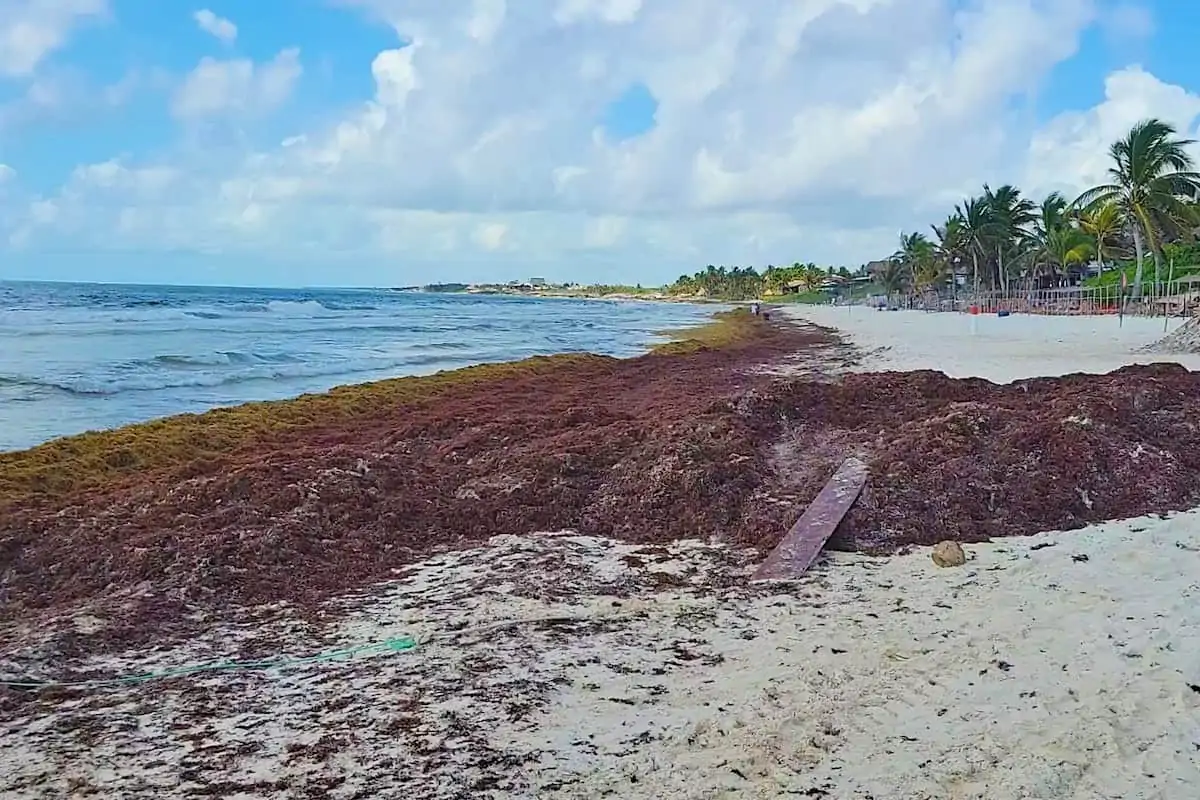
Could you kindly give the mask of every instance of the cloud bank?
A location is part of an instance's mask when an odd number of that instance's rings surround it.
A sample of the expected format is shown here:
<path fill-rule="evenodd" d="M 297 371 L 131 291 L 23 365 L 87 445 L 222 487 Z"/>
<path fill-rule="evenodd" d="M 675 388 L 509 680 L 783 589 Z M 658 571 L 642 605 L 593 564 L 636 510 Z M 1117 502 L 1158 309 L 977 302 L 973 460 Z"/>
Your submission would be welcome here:
<path fill-rule="evenodd" d="M 9 247 L 205 253 L 272 263 L 311 278 L 329 263 L 328 282 L 382 282 L 545 275 L 603 280 L 659 280 L 712 263 L 763 265 L 801 260 L 852 266 L 893 251 L 900 229 L 923 229 L 983 183 L 1015 182 L 1030 192 L 1077 191 L 1102 176 L 1107 144 L 1141 117 L 1162 116 L 1192 134 L 1200 117 L 1200 96 L 1131 65 L 1094 80 L 1105 87 L 1103 102 L 1039 122 L 1032 103 L 1052 70 L 1076 55 L 1081 36 L 1092 26 L 1137 25 L 1151 36 L 1154 20 L 1129 3 L 1111 7 L 1087 0 L 770 0 L 737 5 L 720 0 L 493 0 L 341 0 L 340 6 L 391 30 L 395 41 L 370 61 L 373 95 L 266 144 L 205 150 L 182 145 L 152 159 L 129 155 L 78 168 L 57 192 L 21 197 L 5 182 Z M 183 133 L 205 124 L 250 125 L 283 111 L 307 73 L 300 42 L 265 61 L 207 56 L 177 83 L 169 103 Z M 45 15 L 40 43 L 0 57 L 0 70 L 23 75 L 58 46 L 81 19 L 104 12 L 102 0 L 71 0 L 72 14 Z M 636 86 L 657 102 L 648 131 L 624 139 L 603 125 L 610 105 Z M 222 41 L 237 39 L 236 23 L 201 10 L 194 21 Z M 14 25 L 0 16 L 0 42 L 12 40 Z"/>

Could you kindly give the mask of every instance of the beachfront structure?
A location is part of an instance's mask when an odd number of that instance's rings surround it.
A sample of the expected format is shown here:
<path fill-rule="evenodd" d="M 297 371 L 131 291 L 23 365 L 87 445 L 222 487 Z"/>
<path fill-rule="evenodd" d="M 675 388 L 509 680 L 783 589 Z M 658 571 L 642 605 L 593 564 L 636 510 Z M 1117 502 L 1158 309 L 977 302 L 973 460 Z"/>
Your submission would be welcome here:
<path fill-rule="evenodd" d="M 867 303 L 875 305 L 888 303 L 892 307 L 933 311 L 968 311 L 973 308 L 984 314 L 1006 311 L 1017 313 L 1060 315 L 1123 314 L 1134 316 L 1196 316 L 1200 311 L 1200 273 L 1167 282 L 1144 284 L 1142 296 L 1134 299 L 1127 293 L 1122 297 L 1119 287 L 1114 285 L 1097 286 L 1077 285 L 1041 287 L 1031 281 L 1024 281 L 1005 290 L 969 291 L 956 287 L 913 293 L 892 294 L 890 303 L 881 299 Z"/>

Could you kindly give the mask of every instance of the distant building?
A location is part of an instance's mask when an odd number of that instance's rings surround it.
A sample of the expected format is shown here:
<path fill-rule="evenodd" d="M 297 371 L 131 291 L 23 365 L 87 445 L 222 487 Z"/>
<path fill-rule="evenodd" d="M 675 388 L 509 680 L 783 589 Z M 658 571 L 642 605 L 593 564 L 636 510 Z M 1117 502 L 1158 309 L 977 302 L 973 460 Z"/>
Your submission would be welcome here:
<path fill-rule="evenodd" d="M 533 287 L 544 287 L 546 284 L 546 279 L 541 277 L 533 277 L 529 279 L 529 285 Z"/>

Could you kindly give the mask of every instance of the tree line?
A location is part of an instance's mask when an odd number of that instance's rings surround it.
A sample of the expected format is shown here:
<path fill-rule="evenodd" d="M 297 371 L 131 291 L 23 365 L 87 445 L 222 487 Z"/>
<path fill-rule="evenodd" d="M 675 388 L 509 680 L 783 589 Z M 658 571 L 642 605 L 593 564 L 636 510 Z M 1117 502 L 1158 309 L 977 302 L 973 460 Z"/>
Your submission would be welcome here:
<path fill-rule="evenodd" d="M 871 272 L 881 291 L 889 295 L 940 290 L 956 280 L 974 290 L 1009 290 L 1016 282 L 1043 287 L 1077 282 L 1096 263 L 1100 273 L 1133 259 L 1132 294 L 1140 297 L 1150 260 L 1155 283 L 1166 280 L 1165 264 L 1177 256 L 1200 265 L 1200 178 L 1188 149 L 1195 141 L 1181 138 L 1173 126 L 1157 118 L 1141 121 L 1110 146 L 1106 181 L 1070 199 L 1056 192 L 1034 201 L 1013 185 L 983 186 L 980 194 L 963 199 L 942 222 L 930 226 L 930 232 L 903 232 L 895 254 L 872 264 Z M 749 299 L 797 284 L 805 291 L 815 290 L 831 273 L 850 275 L 849 271 L 797 263 L 785 268 L 768 267 L 761 275 L 752 268 L 709 267 L 690 276 L 681 276 L 668 290 L 678 294 L 700 294 L 727 299 Z"/>
<path fill-rule="evenodd" d="M 994 189 L 985 184 L 981 194 L 964 199 L 942 223 L 931 226 L 932 236 L 919 232 L 901 234 L 900 246 L 879 272 L 878 282 L 888 294 L 904 291 L 925 291 L 947 284 L 957 271 L 974 288 L 1007 291 L 1016 279 L 1042 286 L 1076 282 L 1094 262 L 1101 272 L 1132 256 L 1134 264 L 1132 294 L 1139 297 L 1146 274 L 1146 256 L 1153 259 L 1155 283 L 1168 277 L 1163 266 L 1171 252 L 1192 254 L 1194 248 L 1181 249 L 1181 245 L 1195 241 L 1200 223 L 1200 177 L 1187 150 L 1195 141 L 1179 138 L 1174 127 L 1158 118 L 1142 121 L 1110 146 L 1107 181 L 1069 199 L 1055 191 L 1039 201 L 1027 199 L 1017 187 L 1008 184 Z"/>
<path fill-rule="evenodd" d="M 790 267 L 769 265 L 760 273 L 754 267 L 730 267 L 709 265 L 692 275 L 682 275 L 666 289 L 669 294 L 707 297 L 731 300 L 749 300 L 769 295 L 800 294 L 815 292 L 831 277 L 849 278 L 866 272 L 864 267 L 853 273 L 846 267 L 820 267 L 814 263 L 795 262 Z"/>

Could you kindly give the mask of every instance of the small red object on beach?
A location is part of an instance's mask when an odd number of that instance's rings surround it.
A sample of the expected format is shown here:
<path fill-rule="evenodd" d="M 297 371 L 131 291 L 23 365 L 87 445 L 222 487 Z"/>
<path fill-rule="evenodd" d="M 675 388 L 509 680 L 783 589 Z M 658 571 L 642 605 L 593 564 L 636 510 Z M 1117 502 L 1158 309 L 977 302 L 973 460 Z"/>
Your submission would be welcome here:
<path fill-rule="evenodd" d="M 980 309 L 978 305 L 971 305 L 969 308 L 969 313 L 972 315 L 977 315 L 980 313 Z"/>

